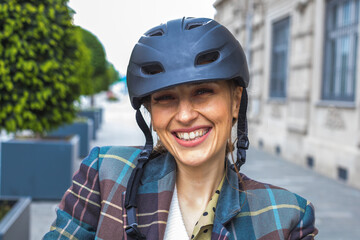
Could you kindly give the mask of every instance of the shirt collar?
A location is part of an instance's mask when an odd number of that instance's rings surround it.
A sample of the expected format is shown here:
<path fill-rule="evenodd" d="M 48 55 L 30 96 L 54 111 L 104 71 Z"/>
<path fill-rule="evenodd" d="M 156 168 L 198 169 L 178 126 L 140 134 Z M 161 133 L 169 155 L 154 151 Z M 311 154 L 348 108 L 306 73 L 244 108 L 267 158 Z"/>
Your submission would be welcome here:
<path fill-rule="evenodd" d="M 225 178 L 225 173 L 220 183 L 211 198 L 206 208 L 203 213 L 200 217 L 199 221 L 196 224 L 193 231 L 193 235 L 196 236 L 197 236 L 202 227 L 213 225 L 214 220 L 215 216 L 215 213 L 218 201 L 221 191 Z"/>

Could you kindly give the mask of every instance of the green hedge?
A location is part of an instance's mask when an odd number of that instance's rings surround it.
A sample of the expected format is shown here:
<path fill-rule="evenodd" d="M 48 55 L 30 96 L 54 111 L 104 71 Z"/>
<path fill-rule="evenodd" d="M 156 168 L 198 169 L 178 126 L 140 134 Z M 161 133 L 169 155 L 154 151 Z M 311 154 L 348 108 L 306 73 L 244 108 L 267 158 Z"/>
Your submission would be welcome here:
<path fill-rule="evenodd" d="M 67 6 L 67 0 L 22 0 L 2 0 L 0 6 L 0 130 L 4 129 L 8 132 L 15 132 L 19 130 L 31 130 L 37 133 L 43 133 L 73 120 L 75 113 L 74 101 L 80 96 L 80 79 L 86 77 L 86 61 L 89 57 L 88 50 L 81 46 L 81 38 L 72 23 L 72 11 Z"/>

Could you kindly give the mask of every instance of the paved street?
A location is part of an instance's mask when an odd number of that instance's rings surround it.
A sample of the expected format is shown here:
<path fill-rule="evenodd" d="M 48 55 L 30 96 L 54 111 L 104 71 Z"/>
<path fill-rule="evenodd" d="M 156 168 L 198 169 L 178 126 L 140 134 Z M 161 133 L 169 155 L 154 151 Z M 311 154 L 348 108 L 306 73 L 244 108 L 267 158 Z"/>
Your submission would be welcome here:
<path fill-rule="evenodd" d="M 311 201 L 314 205 L 316 210 L 316 224 L 319 230 L 319 236 L 315 239 L 330 240 L 336 240 L 347 239 L 345 240 L 359 239 L 360 233 L 360 191 L 349 187 L 340 182 L 323 177 L 309 169 L 304 168 L 285 161 L 278 157 L 270 155 L 255 149 L 250 149 L 247 156 L 248 161 L 244 166 L 242 170 L 247 176 L 256 180 L 269 183 L 283 187 L 295 192 Z M 119 145 L 141 145 L 145 142 L 141 132 L 137 127 L 135 119 L 135 112 L 133 111 L 127 98 L 125 98 L 120 102 L 109 103 L 104 101 L 104 95 L 100 95 L 97 100 L 100 105 L 104 107 L 104 121 L 99 131 L 97 140 L 92 142 L 92 146 Z M 55 218 L 55 208 L 58 202 L 38 201 L 31 204 L 31 240 L 39 240 L 49 228 L 52 222 Z M 82 161 L 79 159 L 78 164 Z"/>

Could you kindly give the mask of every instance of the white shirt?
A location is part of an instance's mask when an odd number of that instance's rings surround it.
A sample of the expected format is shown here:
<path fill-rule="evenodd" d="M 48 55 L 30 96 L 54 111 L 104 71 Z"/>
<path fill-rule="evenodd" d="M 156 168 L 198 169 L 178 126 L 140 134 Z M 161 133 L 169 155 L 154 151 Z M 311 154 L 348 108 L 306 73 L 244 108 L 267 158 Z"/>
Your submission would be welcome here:
<path fill-rule="evenodd" d="M 176 185 L 175 187 L 170 207 L 165 233 L 164 240 L 182 240 L 189 239 L 182 216 L 178 200 L 177 194 L 177 190 Z"/>

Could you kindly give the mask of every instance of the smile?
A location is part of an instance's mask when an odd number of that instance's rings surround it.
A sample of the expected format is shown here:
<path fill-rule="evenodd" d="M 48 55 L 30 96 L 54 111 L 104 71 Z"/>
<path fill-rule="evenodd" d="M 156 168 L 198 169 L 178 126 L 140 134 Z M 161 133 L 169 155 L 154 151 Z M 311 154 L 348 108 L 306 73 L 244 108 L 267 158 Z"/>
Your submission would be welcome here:
<path fill-rule="evenodd" d="M 185 147 L 194 147 L 201 143 L 206 139 L 210 132 L 212 128 L 210 127 L 196 127 L 198 128 L 186 129 L 178 130 L 173 132 L 175 139 L 179 144 Z"/>
<path fill-rule="evenodd" d="M 205 129 L 199 129 L 194 131 L 188 132 L 177 132 L 175 133 L 177 137 L 178 138 L 182 140 L 189 141 L 197 139 L 202 137 L 203 136 L 208 132 L 209 132 L 209 128 Z"/>

